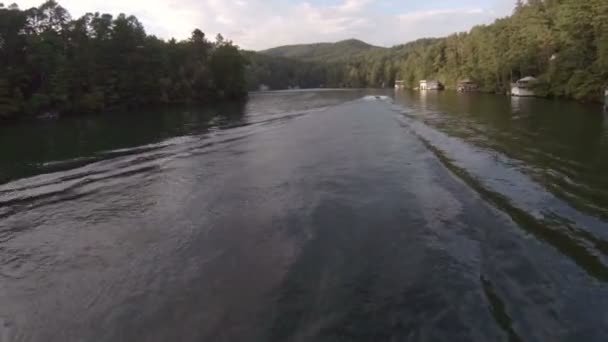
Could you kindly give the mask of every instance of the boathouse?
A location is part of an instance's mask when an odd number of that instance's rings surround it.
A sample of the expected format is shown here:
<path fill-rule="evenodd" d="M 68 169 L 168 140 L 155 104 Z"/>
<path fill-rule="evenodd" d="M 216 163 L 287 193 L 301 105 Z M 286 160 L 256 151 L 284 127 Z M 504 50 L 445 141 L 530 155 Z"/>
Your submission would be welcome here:
<path fill-rule="evenodd" d="M 420 83 L 419 89 L 422 90 L 443 90 L 444 88 L 443 84 L 440 82 L 436 80 L 421 80 Z"/>
<path fill-rule="evenodd" d="M 529 76 L 524 78 L 523 78 L 512 84 L 511 95 L 521 97 L 531 97 L 535 96 L 533 88 L 534 84 L 538 81 L 535 77 Z"/>
<path fill-rule="evenodd" d="M 466 79 L 459 81 L 457 85 L 457 91 L 460 92 L 473 92 L 478 90 L 478 85 L 473 81 L 469 79 Z"/>
<path fill-rule="evenodd" d="M 396 80 L 395 83 L 395 89 L 401 90 L 399 89 L 405 89 L 405 81 L 403 80 Z"/>

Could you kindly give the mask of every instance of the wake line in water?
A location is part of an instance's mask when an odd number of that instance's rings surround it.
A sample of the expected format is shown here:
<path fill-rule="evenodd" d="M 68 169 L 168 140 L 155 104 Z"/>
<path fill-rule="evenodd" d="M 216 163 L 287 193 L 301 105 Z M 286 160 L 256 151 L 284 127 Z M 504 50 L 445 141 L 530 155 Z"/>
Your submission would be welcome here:
<path fill-rule="evenodd" d="M 542 139 L 540 134 L 521 129 L 514 133 L 510 131 L 502 131 L 480 123 L 464 116 L 454 117 L 439 111 L 427 111 L 421 119 L 431 126 L 483 149 L 497 151 L 508 158 L 511 163 L 549 191 L 558 198 L 568 203 L 574 208 L 590 215 L 599 217 L 603 220 L 608 220 L 608 207 L 604 204 L 608 203 L 608 192 L 604 191 L 605 186 L 596 187 L 575 180 L 582 175 L 593 184 L 607 184 L 602 174 L 592 175 L 592 168 L 588 165 L 581 162 L 561 157 L 559 152 L 554 152 L 557 147 L 566 155 L 572 153 L 567 145 L 559 146 L 553 145 L 549 148 L 539 148 L 537 143 L 538 139 Z M 534 167 L 540 163 L 544 167 Z"/>
<path fill-rule="evenodd" d="M 29 210 L 55 203 L 77 199 L 92 195 L 102 188 L 104 182 L 114 179 L 124 179 L 134 176 L 162 171 L 173 160 L 193 157 L 215 152 L 247 138 L 288 121 L 316 112 L 324 111 L 326 106 L 303 111 L 285 112 L 281 114 L 257 115 L 262 117 L 244 122 L 216 127 L 205 134 L 197 136 L 185 136 L 172 138 L 159 143 L 101 152 L 93 157 L 46 163 L 50 169 L 67 167 L 67 169 L 18 180 L 0 186 L 0 218 L 7 218 L 22 210 Z M 97 187 L 93 184 L 102 184 Z"/>
<path fill-rule="evenodd" d="M 398 119 L 401 125 L 419 138 L 424 145 L 452 172 L 466 183 L 492 205 L 505 213 L 526 232 L 549 244 L 572 260 L 590 275 L 601 281 L 608 281 L 608 264 L 605 259 L 608 252 L 608 233 L 605 229 L 606 223 L 600 219 L 581 213 L 567 203 L 556 197 L 516 168 L 517 163 L 494 151 L 478 149 L 456 138 L 448 136 L 407 115 L 400 110 L 401 115 Z"/>

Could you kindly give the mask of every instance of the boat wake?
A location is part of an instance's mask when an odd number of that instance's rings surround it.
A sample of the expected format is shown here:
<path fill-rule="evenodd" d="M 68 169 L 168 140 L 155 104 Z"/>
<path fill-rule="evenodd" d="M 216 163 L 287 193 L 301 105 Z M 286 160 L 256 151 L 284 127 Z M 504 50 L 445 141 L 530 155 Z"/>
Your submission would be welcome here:
<path fill-rule="evenodd" d="M 413 134 L 455 175 L 476 191 L 485 201 L 506 214 L 525 232 L 550 245 L 564 255 L 568 257 L 591 276 L 600 281 L 608 281 L 608 236 L 607 223 L 601 218 L 581 212 L 568 203 L 555 195 L 521 170 L 520 163 L 494 150 L 481 148 L 470 144 L 458 138 L 450 136 L 427 125 L 401 108 L 394 108 L 399 113 L 398 120 L 403 127 Z"/>

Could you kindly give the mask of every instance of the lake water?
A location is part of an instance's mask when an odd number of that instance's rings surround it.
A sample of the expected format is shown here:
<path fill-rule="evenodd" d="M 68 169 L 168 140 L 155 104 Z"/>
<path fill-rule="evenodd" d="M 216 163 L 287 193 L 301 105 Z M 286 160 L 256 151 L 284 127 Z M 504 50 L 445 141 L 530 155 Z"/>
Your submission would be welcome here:
<path fill-rule="evenodd" d="M 135 114 L 118 113 L 0 127 L 0 341 L 605 341 L 608 334 L 608 124 L 600 106 L 536 99 L 521 99 L 479 94 L 320 90 L 253 94 L 247 103 L 201 108 L 157 109 Z"/>

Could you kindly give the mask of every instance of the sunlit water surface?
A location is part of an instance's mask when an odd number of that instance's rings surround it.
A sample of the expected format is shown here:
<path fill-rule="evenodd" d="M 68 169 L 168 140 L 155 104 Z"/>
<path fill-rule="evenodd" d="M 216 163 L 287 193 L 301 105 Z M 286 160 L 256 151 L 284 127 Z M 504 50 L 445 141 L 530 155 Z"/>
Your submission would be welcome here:
<path fill-rule="evenodd" d="M 0 134 L 0 341 L 606 341 L 608 328 L 608 122 L 598 107 L 574 103 L 473 94 L 322 90 L 253 94 L 247 103 L 198 108 L 161 109 L 134 114 L 117 113 L 3 127 Z"/>

